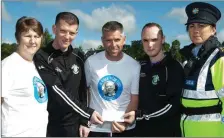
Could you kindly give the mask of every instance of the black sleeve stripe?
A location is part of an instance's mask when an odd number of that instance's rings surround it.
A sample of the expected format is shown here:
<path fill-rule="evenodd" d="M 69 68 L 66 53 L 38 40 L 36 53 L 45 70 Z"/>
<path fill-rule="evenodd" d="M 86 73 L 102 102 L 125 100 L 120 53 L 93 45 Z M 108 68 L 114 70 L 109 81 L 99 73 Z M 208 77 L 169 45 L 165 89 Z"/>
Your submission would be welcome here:
<path fill-rule="evenodd" d="M 91 116 L 89 114 L 85 112 L 76 105 L 72 100 L 68 98 L 66 94 L 55 85 L 53 86 L 52 86 L 55 92 L 59 94 L 68 105 L 72 107 L 75 111 L 81 115 L 86 118 L 89 118 Z"/>

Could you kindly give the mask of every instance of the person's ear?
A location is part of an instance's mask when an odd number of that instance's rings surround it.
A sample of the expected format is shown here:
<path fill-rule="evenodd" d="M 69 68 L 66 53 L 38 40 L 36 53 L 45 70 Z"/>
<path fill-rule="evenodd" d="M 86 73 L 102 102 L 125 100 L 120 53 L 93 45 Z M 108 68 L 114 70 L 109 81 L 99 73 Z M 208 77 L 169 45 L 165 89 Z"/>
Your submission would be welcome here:
<path fill-rule="evenodd" d="M 52 27 L 52 31 L 55 35 L 56 33 L 56 25 L 53 25 Z"/>
<path fill-rule="evenodd" d="M 124 35 L 123 37 L 124 41 L 124 45 L 126 41 L 126 36 Z"/>
<path fill-rule="evenodd" d="M 104 43 L 102 42 L 104 42 L 103 38 L 104 39 L 102 35 L 101 37 L 102 47 L 104 47 Z"/>
<path fill-rule="evenodd" d="M 165 35 L 163 35 L 162 38 L 162 44 L 166 43 L 165 42 Z"/>
<path fill-rule="evenodd" d="M 216 33 L 216 27 L 213 27 L 212 30 L 213 31 L 213 35 L 217 34 Z"/>

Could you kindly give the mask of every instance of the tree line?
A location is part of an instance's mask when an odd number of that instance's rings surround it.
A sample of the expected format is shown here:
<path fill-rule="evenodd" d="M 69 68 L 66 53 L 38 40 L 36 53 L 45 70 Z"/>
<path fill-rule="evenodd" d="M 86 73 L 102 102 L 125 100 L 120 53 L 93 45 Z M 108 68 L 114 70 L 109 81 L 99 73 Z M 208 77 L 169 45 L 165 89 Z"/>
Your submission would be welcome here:
<path fill-rule="evenodd" d="M 132 57 L 137 60 L 143 60 L 147 58 L 149 58 L 148 57 L 143 50 L 143 46 L 141 40 L 133 40 L 135 41 L 131 41 L 131 45 L 124 45 L 123 52 L 124 52 Z M 169 43 L 165 42 L 163 48 L 164 51 L 166 52 L 170 52 L 171 54 L 176 60 L 181 61 L 182 59 L 182 58 L 179 52 L 181 43 L 180 42 L 179 40 L 174 40 L 171 44 L 171 46 Z M 1 60 L 8 56 L 15 51 L 16 51 L 17 45 L 16 43 L 10 44 L 6 43 L 2 43 L 1 46 Z M 77 49 L 85 54 L 85 58 L 87 58 L 91 55 L 103 50 L 103 46 L 101 45 L 94 49 L 88 49 L 86 53 L 80 45 Z M 49 42 L 53 40 L 53 36 L 49 33 L 48 29 L 45 29 L 44 31 L 42 45 L 41 43 L 41 48 L 45 47 Z M 222 45 L 224 48 L 224 42 L 223 40 Z"/>

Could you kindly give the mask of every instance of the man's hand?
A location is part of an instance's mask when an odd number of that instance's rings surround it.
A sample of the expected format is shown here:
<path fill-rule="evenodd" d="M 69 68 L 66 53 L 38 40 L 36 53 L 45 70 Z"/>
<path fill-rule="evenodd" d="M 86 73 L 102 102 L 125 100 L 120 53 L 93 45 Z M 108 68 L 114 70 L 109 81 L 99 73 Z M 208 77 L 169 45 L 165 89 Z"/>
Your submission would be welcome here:
<path fill-rule="evenodd" d="M 79 133 L 80 137 L 88 137 L 90 130 L 88 127 L 80 125 L 79 129 Z"/>
<path fill-rule="evenodd" d="M 102 125 L 103 124 L 103 120 L 101 116 L 98 112 L 94 111 L 91 117 L 90 122 L 94 124 L 101 124 Z"/>
<path fill-rule="evenodd" d="M 132 125 L 135 120 L 135 111 L 131 111 L 127 113 L 125 113 L 124 118 L 124 122 L 129 124 L 130 125 L 131 123 Z"/>
<path fill-rule="evenodd" d="M 115 133 L 120 133 L 124 131 L 125 131 L 125 130 L 127 126 L 127 124 L 123 122 L 113 122 L 112 125 L 112 132 Z"/>

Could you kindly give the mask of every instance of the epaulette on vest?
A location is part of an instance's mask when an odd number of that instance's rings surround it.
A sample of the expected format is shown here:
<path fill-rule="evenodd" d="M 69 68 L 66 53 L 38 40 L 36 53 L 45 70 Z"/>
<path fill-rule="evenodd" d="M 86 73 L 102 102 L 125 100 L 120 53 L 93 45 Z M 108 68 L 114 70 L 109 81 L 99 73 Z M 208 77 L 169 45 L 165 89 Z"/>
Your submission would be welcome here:
<path fill-rule="evenodd" d="M 224 57 L 224 47 L 220 47 L 218 48 L 219 50 L 219 57 Z"/>
<path fill-rule="evenodd" d="M 219 50 L 224 53 L 224 47 L 219 47 Z"/>

